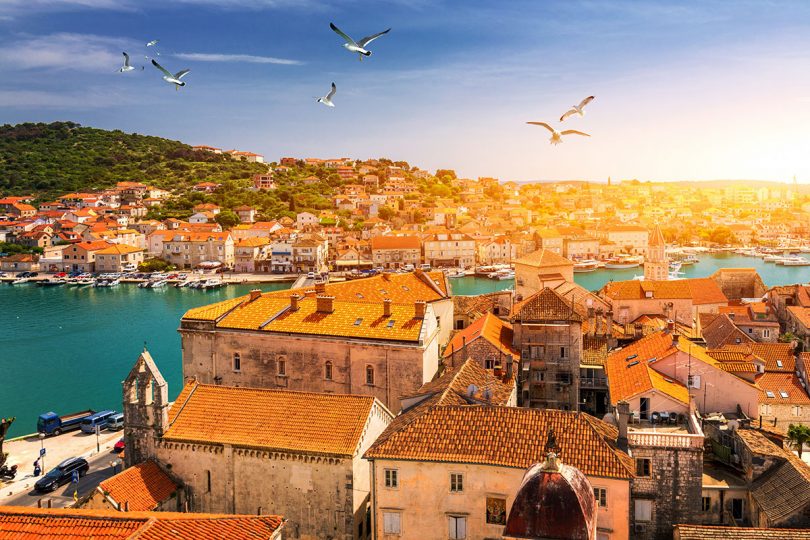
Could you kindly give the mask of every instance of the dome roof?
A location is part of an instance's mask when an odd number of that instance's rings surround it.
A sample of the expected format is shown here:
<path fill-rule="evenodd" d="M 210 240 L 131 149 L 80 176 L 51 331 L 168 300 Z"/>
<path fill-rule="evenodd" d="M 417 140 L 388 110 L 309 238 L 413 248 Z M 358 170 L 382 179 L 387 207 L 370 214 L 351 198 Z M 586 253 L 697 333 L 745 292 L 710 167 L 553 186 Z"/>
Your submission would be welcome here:
<path fill-rule="evenodd" d="M 509 513 L 504 533 L 504 537 L 552 540 L 594 540 L 596 531 L 596 503 L 591 485 L 585 475 L 577 468 L 560 463 L 555 453 L 550 452 L 545 462 L 536 464 L 527 471 Z"/>

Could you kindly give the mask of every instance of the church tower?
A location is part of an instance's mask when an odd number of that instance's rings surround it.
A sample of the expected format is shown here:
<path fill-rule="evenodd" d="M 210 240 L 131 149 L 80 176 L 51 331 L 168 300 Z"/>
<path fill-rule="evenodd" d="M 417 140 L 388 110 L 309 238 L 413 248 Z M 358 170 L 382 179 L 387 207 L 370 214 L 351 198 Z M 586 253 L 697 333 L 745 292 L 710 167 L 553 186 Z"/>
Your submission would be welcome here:
<path fill-rule="evenodd" d="M 155 364 L 149 352 L 144 348 L 126 379 L 122 382 L 123 392 L 124 432 L 126 465 L 130 466 L 154 457 L 156 441 L 160 438 L 168 427 L 168 385 Z"/>
<path fill-rule="evenodd" d="M 649 236 L 647 252 L 644 262 L 644 279 L 658 281 L 667 280 L 669 267 L 667 258 L 665 252 L 665 241 L 659 225 L 657 223 Z"/>

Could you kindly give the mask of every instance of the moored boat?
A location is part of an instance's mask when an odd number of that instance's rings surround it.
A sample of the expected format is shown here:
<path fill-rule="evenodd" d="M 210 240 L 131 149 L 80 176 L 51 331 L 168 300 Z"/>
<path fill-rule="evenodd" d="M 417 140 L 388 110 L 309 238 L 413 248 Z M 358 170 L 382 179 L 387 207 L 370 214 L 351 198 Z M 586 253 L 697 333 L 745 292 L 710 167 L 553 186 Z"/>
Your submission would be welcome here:
<path fill-rule="evenodd" d="M 599 266 L 599 261 L 594 260 L 590 259 L 586 259 L 574 263 L 573 271 L 576 273 L 591 272 L 595 271 Z"/>
<path fill-rule="evenodd" d="M 641 258 L 633 256 L 620 257 L 615 257 L 607 260 L 604 265 L 604 269 L 628 269 L 635 268 L 639 267 L 641 263 Z"/>

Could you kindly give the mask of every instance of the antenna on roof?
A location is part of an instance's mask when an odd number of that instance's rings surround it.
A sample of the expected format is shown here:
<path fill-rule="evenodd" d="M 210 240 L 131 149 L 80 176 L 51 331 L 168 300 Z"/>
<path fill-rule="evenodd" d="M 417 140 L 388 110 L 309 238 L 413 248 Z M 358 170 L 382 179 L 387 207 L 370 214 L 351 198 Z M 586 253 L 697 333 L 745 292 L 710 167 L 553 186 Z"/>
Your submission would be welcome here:
<path fill-rule="evenodd" d="M 491 389 L 488 387 L 484 389 L 483 394 L 483 399 L 489 402 L 492 398 L 492 393 Z"/>
<path fill-rule="evenodd" d="M 478 392 L 478 387 L 474 384 L 470 384 L 467 389 L 467 395 L 470 397 L 474 397 Z"/>

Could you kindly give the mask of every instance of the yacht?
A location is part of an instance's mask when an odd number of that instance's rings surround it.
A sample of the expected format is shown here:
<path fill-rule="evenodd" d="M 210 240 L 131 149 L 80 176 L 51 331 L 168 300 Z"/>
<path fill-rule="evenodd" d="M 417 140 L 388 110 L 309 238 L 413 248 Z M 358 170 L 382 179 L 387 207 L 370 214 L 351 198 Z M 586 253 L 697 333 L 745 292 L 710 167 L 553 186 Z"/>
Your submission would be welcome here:
<path fill-rule="evenodd" d="M 573 271 L 576 273 L 591 272 L 595 271 L 599 265 L 599 261 L 594 260 L 590 259 L 585 259 L 574 263 Z"/>
<path fill-rule="evenodd" d="M 515 274 L 514 270 L 508 269 L 503 269 L 493 273 L 495 274 L 493 279 L 500 280 L 515 279 Z"/>
<path fill-rule="evenodd" d="M 206 290 L 218 288 L 225 286 L 225 283 L 220 279 L 208 279 L 199 287 Z"/>
<path fill-rule="evenodd" d="M 459 278 L 466 277 L 466 273 L 463 269 L 459 269 L 448 273 L 447 276 L 449 278 Z"/>
<path fill-rule="evenodd" d="M 810 261 L 806 258 L 799 256 L 790 256 L 792 257 L 787 257 L 782 260 L 781 264 L 785 266 L 810 266 Z"/>
<path fill-rule="evenodd" d="M 94 284 L 95 287 L 114 287 L 120 284 L 120 278 L 113 278 L 111 279 L 101 279 L 97 280 Z"/>

